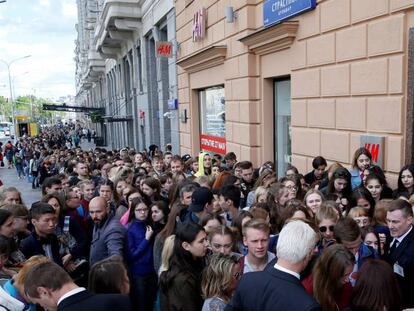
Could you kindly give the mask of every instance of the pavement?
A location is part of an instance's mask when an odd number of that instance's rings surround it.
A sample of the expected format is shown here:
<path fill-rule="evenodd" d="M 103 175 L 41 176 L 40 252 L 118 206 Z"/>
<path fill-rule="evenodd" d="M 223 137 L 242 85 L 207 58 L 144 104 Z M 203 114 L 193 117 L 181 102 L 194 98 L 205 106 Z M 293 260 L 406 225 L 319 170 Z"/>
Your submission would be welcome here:
<path fill-rule="evenodd" d="M 17 172 L 15 168 L 9 169 L 7 167 L 7 161 L 5 161 L 5 167 L 0 167 L 0 178 L 6 188 L 10 187 L 14 187 L 18 189 L 22 196 L 23 202 L 26 206 L 30 208 L 31 204 L 41 199 L 41 192 L 40 188 L 36 189 L 32 189 L 32 185 L 28 182 L 26 176 L 22 179 L 18 179 Z"/>
<path fill-rule="evenodd" d="M 15 168 L 9 169 L 7 167 L 7 162 L 5 159 L 5 167 L 0 167 L 0 178 L 6 188 L 11 187 L 15 187 L 20 191 L 22 195 L 23 203 L 30 209 L 31 204 L 40 200 L 42 195 L 41 194 L 41 188 L 36 189 L 32 189 L 32 184 L 28 182 L 26 176 L 22 179 L 18 179 L 17 172 Z M 89 150 L 95 148 L 95 144 L 93 142 L 89 143 L 86 140 L 81 142 L 81 148 L 84 150 Z"/>

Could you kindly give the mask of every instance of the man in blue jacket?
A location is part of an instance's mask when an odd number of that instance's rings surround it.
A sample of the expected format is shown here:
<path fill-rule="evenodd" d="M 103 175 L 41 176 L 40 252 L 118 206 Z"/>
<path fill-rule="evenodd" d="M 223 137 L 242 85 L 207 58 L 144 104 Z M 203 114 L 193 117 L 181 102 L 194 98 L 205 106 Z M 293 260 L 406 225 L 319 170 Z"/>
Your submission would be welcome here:
<path fill-rule="evenodd" d="M 99 197 L 94 197 L 89 204 L 89 212 L 94 224 L 93 234 L 91 243 L 90 256 L 90 266 L 97 262 L 112 256 L 119 256 L 123 257 L 126 238 L 126 233 L 125 229 L 110 211 L 110 209 L 105 198 Z"/>
<path fill-rule="evenodd" d="M 253 272 L 244 274 L 230 302 L 226 307 L 226 311 L 238 310 L 261 311 L 286 310 L 293 311 L 313 311 L 320 310 L 319 304 L 305 290 L 300 281 L 300 273 L 307 265 L 313 254 L 317 240 L 317 234 L 309 225 L 299 220 L 295 220 L 285 225 L 280 233 L 277 246 L 277 255 L 278 259 L 273 268 L 266 269 L 260 272 Z"/>

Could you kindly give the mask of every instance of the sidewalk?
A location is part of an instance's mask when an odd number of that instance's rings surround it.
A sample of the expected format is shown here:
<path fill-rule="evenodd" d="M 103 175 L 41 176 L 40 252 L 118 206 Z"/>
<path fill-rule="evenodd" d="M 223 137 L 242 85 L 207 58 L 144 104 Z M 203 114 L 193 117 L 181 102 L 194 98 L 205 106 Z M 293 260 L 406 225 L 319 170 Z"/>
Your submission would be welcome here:
<path fill-rule="evenodd" d="M 36 189 L 32 189 L 32 185 L 28 182 L 26 178 L 22 179 L 18 179 L 16 169 L 8 169 L 5 161 L 6 166 L 0 168 L 0 178 L 6 188 L 11 187 L 15 187 L 20 191 L 22 195 L 23 202 L 29 209 L 32 203 L 39 201 L 41 198 L 41 188 Z M 81 145 L 82 150 L 88 151 L 95 148 L 93 141 L 89 143 L 87 140 L 82 140 Z"/>
<path fill-rule="evenodd" d="M 20 191 L 22 195 L 23 202 L 29 209 L 31 206 L 31 204 L 41 199 L 41 192 L 40 188 L 36 189 L 32 189 L 32 184 L 28 182 L 26 178 L 22 179 L 18 179 L 17 172 L 15 168 L 9 169 L 7 168 L 7 164 L 5 162 L 6 166 L 1 168 L 0 169 L 0 178 L 3 183 L 5 188 L 11 187 L 15 187 Z"/>

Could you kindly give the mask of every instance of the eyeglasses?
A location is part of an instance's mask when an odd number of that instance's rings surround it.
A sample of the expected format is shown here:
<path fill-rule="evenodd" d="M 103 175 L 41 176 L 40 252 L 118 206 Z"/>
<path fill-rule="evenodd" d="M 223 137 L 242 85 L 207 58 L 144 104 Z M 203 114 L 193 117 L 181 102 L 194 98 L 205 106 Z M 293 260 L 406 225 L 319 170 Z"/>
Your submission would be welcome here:
<path fill-rule="evenodd" d="M 289 190 L 298 190 L 297 186 L 292 186 L 290 185 L 285 187 Z"/>
<path fill-rule="evenodd" d="M 325 232 L 329 229 L 330 232 L 333 232 L 334 228 L 333 224 L 332 226 L 323 226 L 319 227 L 319 231 L 323 233 Z"/>
<path fill-rule="evenodd" d="M 146 208 L 144 209 L 136 209 L 135 212 L 144 213 L 148 211 L 148 209 Z"/>

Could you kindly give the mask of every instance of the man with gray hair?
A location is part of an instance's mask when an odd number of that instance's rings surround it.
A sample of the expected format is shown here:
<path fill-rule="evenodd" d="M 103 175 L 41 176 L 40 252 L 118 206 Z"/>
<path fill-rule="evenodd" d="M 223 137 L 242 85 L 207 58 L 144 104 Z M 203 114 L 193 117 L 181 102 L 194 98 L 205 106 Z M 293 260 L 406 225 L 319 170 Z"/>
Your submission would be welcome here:
<path fill-rule="evenodd" d="M 299 220 L 289 222 L 285 225 L 280 233 L 276 249 L 277 253 L 277 261 L 275 265 L 260 272 L 253 272 L 243 275 L 233 296 L 230 302 L 226 307 L 225 311 L 236 310 L 254 310 L 269 311 L 278 310 L 301 311 L 312 311 L 321 310 L 320 305 L 309 295 L 301 284 L 300 279 L 300 272 L 304 270 L 313 254 L 317 240 L 317 234 L 309 225 Z"/>

